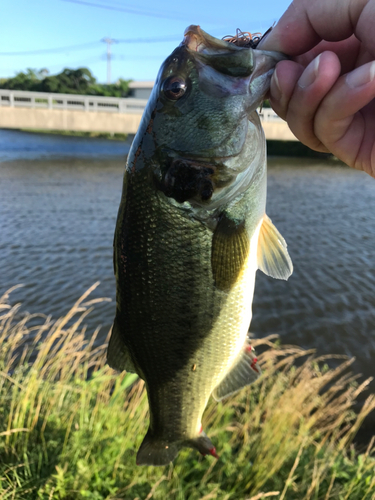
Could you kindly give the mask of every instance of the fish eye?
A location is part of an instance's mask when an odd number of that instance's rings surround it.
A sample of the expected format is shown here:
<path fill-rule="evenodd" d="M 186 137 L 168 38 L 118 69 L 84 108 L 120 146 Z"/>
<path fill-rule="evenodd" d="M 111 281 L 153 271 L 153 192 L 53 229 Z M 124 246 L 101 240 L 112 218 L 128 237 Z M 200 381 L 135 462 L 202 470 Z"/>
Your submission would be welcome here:
<path fill-rule="evenodd" d="M 187 87 L 186 82 L 182 78 L 178 77 L 170 77 L 165 80 L 163 84 L 162 89 L 164 93 L 167 98 L 173 100 L 177 100 L 185 94 Z"/>

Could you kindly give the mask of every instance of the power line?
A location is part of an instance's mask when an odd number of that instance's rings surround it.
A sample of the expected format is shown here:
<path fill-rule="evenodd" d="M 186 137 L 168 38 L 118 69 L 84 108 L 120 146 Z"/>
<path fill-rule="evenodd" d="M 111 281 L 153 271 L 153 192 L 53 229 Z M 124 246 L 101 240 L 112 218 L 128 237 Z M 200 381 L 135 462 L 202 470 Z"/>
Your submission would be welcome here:
<path fill-rule="evenodd" d="M 106 3 L 98 3 L 94 1 L 82 0 L 60 0 L 62 1 L 70 3 L 109 10 L 123 12 L 135 15 L 141 15 L 151 17 L 186 21 L 187 14 L 183 13 L 167 11 L 157 11 L 147 10 L 133 6 L 126 6 L 115 2 L 115 5 L 109 4 L 107 0 L 98 0 Z M 205 22 L 219 24 L 231 22 L 238 22 L 238 19 L 230 18 L 226 15 L 222 17 L 206 16 L 199 13 L 200 22 Z M 274 21 L 274 18 L 271 23 L 271 25 Z"/>
<path fill-rule="evenodd" d="M 119 55 L 112 55 L 112 56 L 111 60 L 124 61 L 132 60 L 143 61 L 150 60 L 161 61 L 161 62 L 166 58 L 165 54 L 161 55 L 148 55 L 144 56 L 134 55 L 127 55 L 121 54 Z"/>
<path fill-rule="evenodd" d="M 28 55 L 39 54 L 59 52 L 63 52 L 69 50 L 81 50 L 90 46 L 90 47 L 98 44 L 97 40 L 96 42 L 88 42 L 88 43 L 72 45 L 63 47 L 46 49 L 40 49 L 28 51 L 6 52 L 0 52 L 0 56 L 7 56 Z"/>
<path fill-rule="evenodd" d="M 70 62 L 68 63 L 70 67 L 81 67 L 97 63 L 102 63 L 102 60 L 100 56 L 95 56 L 97 57 L 78 61 Z M 16 69 L 14 67 L 10 68 L 1 68 L 1 70 L 2 74 L 9 73 L 15 73 L 20 72 L 24 70 L 24 68 Z M 62 64 L 49 65 L 48 68 L 50 70 L 61 68 L 66 68 L 67 64 L 62 63 Z"/>
<path fill-rule="evenodd" d="M 117 11 L 124 12 L 132 14 L 169 19 L 177 19 L 183 20 L 187 17 L 181 14 L 175 13 L 145 11 L 135 7 L 118 7 L 111 5 L 105 5 L 87 1 L 79 0 L 63 0 L 63 1 L 82 5 L 100 8 Z"/>
<path fill-rule="evenodd" d="M 182 40 L 183 39 L 183 35 L 181 33 L 177 35 L 171 35 L 163 37 L 148 37 L 138 38 L 118 39 L 119 44 L 120 43 L 154 43 L 165 42 Z"/>
<path fill-rule="evenodd" d="M 12 52 L 0 52 L 0 56 L 32 55 L 49 53 L 60 52 L 64 52 L 70 50 L 81 50 L 90 46 L 92 47 L 100 42 L 88 42 L 88 43 L 48 49 L 40 49 L 28 51 Z M 183 39 L 180 33 L 179 35 L 173 35 L 162 37 L 152 37 L 138 38 L 118 39 L 117 42 L 120 43 L 154 43 L 174 41 Z"/>

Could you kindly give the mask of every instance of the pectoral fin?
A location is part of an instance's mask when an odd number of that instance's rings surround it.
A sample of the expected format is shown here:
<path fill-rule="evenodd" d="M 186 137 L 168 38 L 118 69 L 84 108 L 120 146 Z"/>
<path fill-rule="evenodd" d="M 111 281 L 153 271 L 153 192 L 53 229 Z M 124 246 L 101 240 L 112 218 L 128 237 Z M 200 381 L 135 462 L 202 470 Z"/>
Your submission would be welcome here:
<path fill-rule="evenodd" d="M 129 351 L 122 338 L 120 333 L 116 319 L 115 319 L 110 340 L 109 343 L 107 353 L 107 362 L 110 367 L 116 370 L 121 371 L 125 371 L 133 373 L 137 373 Z"/>
<path fill-rule="evenodd" d="M 244 222 L 237 222 L 231 219 L 225 214 L 223 214 L 215 230 L 213 237 L 211 259 L 213 275 L 216 287 L 225 291 L 229 291 L 236 282 L 248 255 L 250 247 L 250 243 Z"/>
<path fill-rule="evenodd" d="M 253 349 L 248 339 L 247 339 L 243 348 L 239 355 L 235 361 L 231 370 L 222 381 L 215 389 L 212 395 L 218 401 L 236 392 L 244 387 L 253 383 L 261 374 L 261 370 L 259 366 Z"/>
<path fill-rule="evenodd" d="M 265 214 L 259 235 L 257 255 L 258 263 L 258 268 L 267 275 L 277 279 L 282 279 L 287 280 L 293 272 L 293 265 L 287 250 L 287 245 L 284 239 L 274 225 L 269 217 Z"/>

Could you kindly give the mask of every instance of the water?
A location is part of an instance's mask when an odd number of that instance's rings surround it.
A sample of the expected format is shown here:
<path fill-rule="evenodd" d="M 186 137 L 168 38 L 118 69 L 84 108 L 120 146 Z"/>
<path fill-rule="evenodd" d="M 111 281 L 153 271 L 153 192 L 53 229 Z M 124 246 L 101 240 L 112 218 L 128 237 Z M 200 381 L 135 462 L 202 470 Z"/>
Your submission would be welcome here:
<path fill-rule="evenodd" d="M 9 130 L 0 129 L 0 161 L 15 160 L 23 159 L 27 160 L 38 159 L 81 158 L 94 158 L 125 157 L 129 149 L 129 145 L 123 142 L 79 137 L 72 137 L 49 134 L 40 134 Z"/>
<path fill-rule="evenodd" d="M 322 160 L 270 158 L 269 166 L 268 214 L 286 239 L 294 265 L 294 273 L 288 282 L 274 280 L 258 272 L 253 308 L 254 314 L 251 330 L 259 337 L 278 332 L 283 342 L 316 349 L 319 354 L 337 353 L 357 357 L 354 370 L 368 376 L 374 375 L 375 343 L 375 293 L 375 181 L 365 174 Z M 112 241 L 121 190 L 124 160 L 129 146 L 122 142 L 42 135 L 0 130 L 0 293 L 21 282 L 26 286 L 12 293 L 13 301 L 22 301 L 28 311 L 52 314 L 56 317 L 66 312 L 76 299 L 96 281 L 102 282 L 92 296 L 115 297 L 115 285 L 112 268 Z M 89 332 L 101 323 L 101 340 L 106 336 L 114 315 L 114 301 L 98 306 L 88 319 Z"/>

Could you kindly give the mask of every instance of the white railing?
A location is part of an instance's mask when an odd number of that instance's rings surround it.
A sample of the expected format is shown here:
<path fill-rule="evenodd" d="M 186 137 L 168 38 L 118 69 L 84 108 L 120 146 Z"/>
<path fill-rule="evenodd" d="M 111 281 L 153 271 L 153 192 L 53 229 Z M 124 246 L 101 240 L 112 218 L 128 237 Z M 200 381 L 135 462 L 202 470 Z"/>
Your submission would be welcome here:
<path fill-rule="evenodd" d="M 35 108 L 58 109 L 77 110 L 89 112 L 92 111 L 100 111 L 118 113 L 142 113 L 147 103 L 147 99 L 106 97 L 70 94 L 65 94 L 34 92 L 10 90 L 0 89 L 0 107 L 24 107 Z M 282 121 L 274 111 L 270 108 L 263 108 L 259 114 L 262 121 L 269 122 Z"/>
<path fill-rule="evenodd" d="M 95 96 L 68 94 L 47 93 L 22 91 L 0 89 L 0 107 L 24 107 L 35 108 L 56 109 L 77 110 L 89 112 L 92 111 L 100 111 L 118 113 L 142 113 L 147 103 L 147 99 L 123 98 Z"/>

